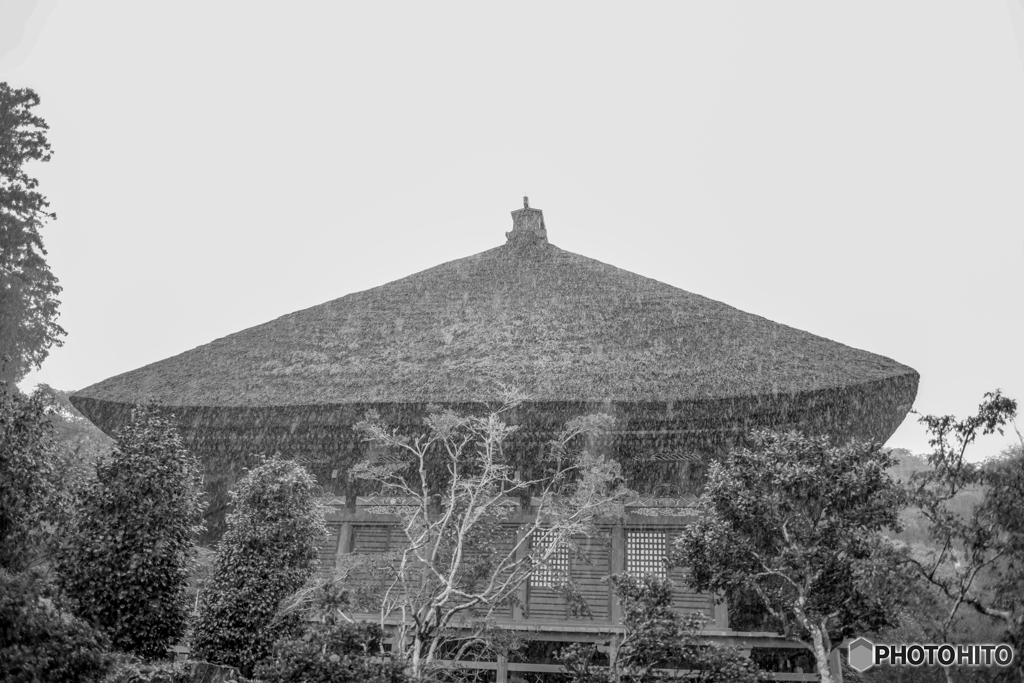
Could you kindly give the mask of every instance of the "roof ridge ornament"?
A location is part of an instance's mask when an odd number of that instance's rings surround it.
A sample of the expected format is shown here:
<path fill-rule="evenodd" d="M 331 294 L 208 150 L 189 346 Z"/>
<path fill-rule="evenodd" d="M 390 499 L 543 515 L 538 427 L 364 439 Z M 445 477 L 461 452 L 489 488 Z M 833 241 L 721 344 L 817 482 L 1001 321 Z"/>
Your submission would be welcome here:
<path fill-rule="evenodd" d="M 505 233 L 509 244 L 518 247 L 529 247 L 535 245 L 544 245 L 548 244 L 546 228 L 544 222 L 543 213 L 540 209 L 530 208 L 528 197 L 523 196 L 523 208 L 511 212 L 513 220 L 513 230 Z"/>

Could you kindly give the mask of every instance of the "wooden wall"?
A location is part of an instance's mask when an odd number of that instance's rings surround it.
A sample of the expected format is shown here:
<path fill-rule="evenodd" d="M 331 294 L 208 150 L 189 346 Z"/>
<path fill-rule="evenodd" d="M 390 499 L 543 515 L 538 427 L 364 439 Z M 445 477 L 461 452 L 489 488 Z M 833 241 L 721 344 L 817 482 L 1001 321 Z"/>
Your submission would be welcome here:
<path fill-rule="evenodd" d="M 508 619 L 535 623 L 617 624 L 622 614 L 606 577 L 624 572 L 630 564 L 626 541 L 628 533 L 639 531 L 663 536 L 665 549 L 669 549 L 685 523 L 686 519 L 667 517 L 663 518 L 629 515 L 626 523 L 603 528 L 600 536 L 577 539 L 578 552 L 570 553 L 568 560 L 570 577 L 589 608 L 590 615 L 574 613 L 562 592 L 544 582 L 531 579 L 518 594 L 523 603 L 520 609 L 504 608 L 495 615 L 501 620 Z M 370 561 L 366 567 L 350 572 L 350 579 L 366 585 L 385 581 L 386 572 L 379 569 L 381 561 L 394 561 L 407 542 L 396 517 L 376 519 L 369 515 L 341 513 L 329 518 L 329 536 L 321 550 L 322 570 L 328 576 L 338 567 L 358 558 Z M 686 589 L 686 570 L 676 567 L 665 572 L 675 585 L 674 606 L 681 611 L 702 613 L 712 619 L 714 628 L 728 628 L 723 605 L 716 606 L 713 596 Z M 507 542 L 510 549 L 515 528 L 510 526 Z M 371 566 L 377 562 L 377 572 Z"/>

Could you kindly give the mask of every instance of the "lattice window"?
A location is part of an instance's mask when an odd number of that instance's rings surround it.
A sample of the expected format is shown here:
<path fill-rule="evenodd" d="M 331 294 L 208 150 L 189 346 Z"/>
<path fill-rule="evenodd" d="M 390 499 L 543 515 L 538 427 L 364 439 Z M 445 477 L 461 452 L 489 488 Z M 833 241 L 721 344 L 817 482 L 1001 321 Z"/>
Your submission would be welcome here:
<path fill-rule="evenodd" d="M 546 563 L 532 574 L 530 578 L 531 587 L 558 588 L 568 580 L 570 568 L 570 558 L 568 548 L 563 546 L 555 550 L 548 558 Z M 539 560 L 546 554 L 548 549 L 555 540 L 554 536 L 551 531 L 543 530 L 538 530 L 533 538 L 534 557 Z"/>
<path fill-rule="evenodd" d="M 626 571 L 631 574 L 639 576 L 651 574 L 661 578 L 666 578 L 666 536 L 664 531 L 652 531 L 626 530 Z"/>

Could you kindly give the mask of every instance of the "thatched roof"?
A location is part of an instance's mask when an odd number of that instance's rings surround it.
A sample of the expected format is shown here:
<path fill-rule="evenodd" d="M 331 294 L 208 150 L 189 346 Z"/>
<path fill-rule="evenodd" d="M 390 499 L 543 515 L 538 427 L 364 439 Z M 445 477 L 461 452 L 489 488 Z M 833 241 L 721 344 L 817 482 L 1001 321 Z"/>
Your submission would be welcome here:
<path fill-rule="evenodd" d="M 499 385 L 521 388 L 530 399 L 508 418 L 519 427 L 510 448 L 527 464 L 568 418 L 600 411 L 614 415 L 617 424 L 607 448 L 622 463 L 629 484 L 651 494 L 667 486 L 686 486 L 694 476 L 680 456 L 719 453 L 754 427 L 791 428 L 843 438 L 887 439 L 904 419 L 917 393 L 918 373 L 895 361 L 824 339 L 551 245 L 541 211 L 527 207 L 513 212 L 514 226 L 505 245 L 271 321 L 88 387 L 71 397 L 73 405 L 111 436 L 127 421 L 133 404 L 151 401 L 171 407 L 187 447 L 202 457 L 210 504 L 207 513 L 208 541 L 222 532 L 230 487 L 255 460 L 252 454 L 280 452 L 310 464 L 322 485 L 337 495 L 359 494 L 344 473 L 365 455 L 365 445 L 352 427 L 372 408 L 387 422 L 411 433 L 421 433 L 429 402 L 469 411 L 499 398 Z"/>
<path fill-rule="evenodd" d="M 916 383 L 917 372 L 892 360 L 805 332 L 548 244 L 541 211 L 527 208 L 514 212 L 515 226 L 506 244 L 246 329 L 183 353 L 103 381 L 78 392 L 76 397 L 124 404 L 151 400 L 171 406 L 257 407 L 365 403 L 464 402 L 493 398 L 498 384 L 517 385 L 536 401 L 686 402 L 820 391 L 902 379 Z"/>

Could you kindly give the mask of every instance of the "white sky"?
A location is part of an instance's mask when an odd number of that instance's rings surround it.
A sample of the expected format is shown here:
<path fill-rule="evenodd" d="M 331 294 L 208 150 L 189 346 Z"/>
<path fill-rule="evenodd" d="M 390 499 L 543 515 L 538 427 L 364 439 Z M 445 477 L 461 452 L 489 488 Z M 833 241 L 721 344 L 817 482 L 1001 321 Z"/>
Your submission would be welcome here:
<path fill-rule="evenodd" d="M 544 213 L 551 243 L 777 321 L 900 361 L 922 373 L 916 410 L 965 416 L 995 387 L 1024 402 L 1024 0 L 644 3 L 551 2 L 481 3 L 28 2 L 0 0 L 0 79 L 37 90 L 56 156 L 36 171 L 59 219 L 44 230 L 51 268 L 64 286 L 60 321 L 69 337 L 27 381 L 74 390 L 288 313 L 500 245 L 524 194 Z M 926 452 L 924 433 L 912 415 L 888 443 Z M 1013 433 L 981 441 L 974 457 L 988 455 L 1018 441 Z"/>

